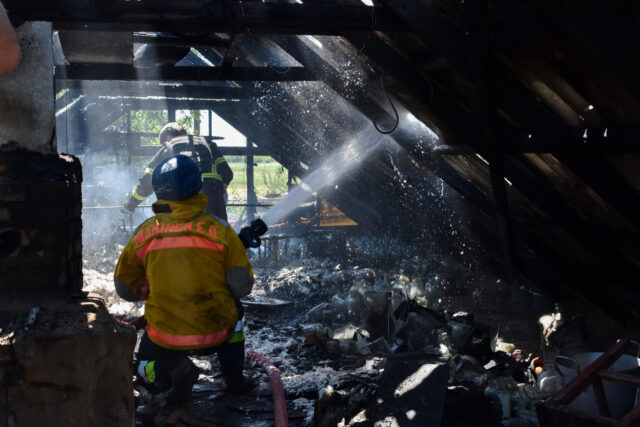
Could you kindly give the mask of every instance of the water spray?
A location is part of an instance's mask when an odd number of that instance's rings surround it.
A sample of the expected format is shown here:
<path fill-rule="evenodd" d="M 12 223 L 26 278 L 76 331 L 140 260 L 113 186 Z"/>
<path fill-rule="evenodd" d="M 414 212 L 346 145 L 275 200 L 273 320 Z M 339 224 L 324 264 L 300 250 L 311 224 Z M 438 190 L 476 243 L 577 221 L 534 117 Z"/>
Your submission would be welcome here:
<path fill-rule="evenodd" d="M 391 141 L 389 137 L 381 134 L 373 127 L 367 127 L 359 132 L 352 138 L 330 154 L 320 166 L 302 179 L 304 186 L 299 186 L 295 188 L 263 215 L 262 219 L 266 225 L 273 225 L 291 213 L 296 207 L 310 199 L 313 195 L 312 191 L 318 192 L 328 187 L 336 185 L 341 178 L 381 148 L 385 142 Z"/>

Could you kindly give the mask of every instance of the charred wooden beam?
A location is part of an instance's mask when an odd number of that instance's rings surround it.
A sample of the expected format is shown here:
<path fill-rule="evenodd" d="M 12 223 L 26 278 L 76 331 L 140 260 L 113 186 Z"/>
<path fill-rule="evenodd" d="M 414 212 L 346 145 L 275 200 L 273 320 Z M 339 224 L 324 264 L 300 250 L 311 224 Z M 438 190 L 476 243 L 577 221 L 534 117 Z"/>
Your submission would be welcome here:
<path fill-rule="evenodd" d="M 574 129 L 569 127 L 532 95 L 526 88 L 514 81 L 512 77 L 506 75 L 496 87 L 500 95 L 501 106 L 517 121 L 527 127 L 523 131 L 530 132 L 534 147 L 539 141 L 544 141 L 545 146 L 534 149 L 544 153 L 545 147 L 572 170 L 580 179 L 586 183 L 605 201 L 615 208 L 619 213 L 634 225 L 640 217 L 640 192 L 609 164 L 603 154 L 621 151 L 637 152 L 639 144 L 635 143 L 639 129 L 635 126 L 617 126 L 605 129 Z"/>
<path fill-rule="evenodd" d="M 230 68 L 235 60 L 239 50 L 242 43 L 247 36 L 244 34 L 235 34 L 230 45 L 227 49 L 225 53 L 220 66 L 223 68 Z"/>
<path fill-rule="evenodd" d="M 94 151 L 113 151 L 114 149 L 120 152 L 125 152 L 129 155 L 151 157 L 160 149 L 160 145 L 147 145 L 143 144 L 141 138 L 147 136 L 157 136 L 157 134 L 135 133 L 109 132 L 105 132 L 101 134 L 90 134 L 87 143 L 87 147 Z M 230 147 L 218 146 L 223 155 L 236 155 L 247 156 L 247 148 L 242 146 L 238 147 Z M 253 155 L 269 155 L 268 151 L 262 148 L 254 148 Z M 205 140 L 215 142 L 224 138 L 204 136 Z"/>
<path fill-rule="evenodd" d="M 428 156 L 423 156 L 421 163 L 425 164 L 437 175 L 446 182 L 449 186 L 491 218 L 496 218 L 496 206 L 493 200 L 490 199 L 468 180 L 455 170 L 454 168 L 441 158 L 437 158 Z"/>
<path fill-rule="evenodd" d="M 620 281 L 631 280 L 637 273 L 626 257 L 620 253 L 609 235 L 598 231 L 576 213 L 569 208 L 560 194 L 552 188 L 539 176 L 526 167 L 516 159 L 506 155 L 504 159 L 506 176 L 523 195 L 533 202 L 555 222 L 574 238 L 576 242 L 593 255 L 592 260 L 588 266 L 582 266 L 582 268 L 589 268 L 594 275 L 603 275 L 608 268 L 616 272 L 616 280 Z"/>
<path fill-rule="evenodd" d="M 211 99 L 192 99 L 170 98 L 149 98 L 127 97 L 111 97 L 101 96 L 96 98 L 96 103 L 105 108 L 120 107 L 123 112 L 130 110 L 168 110 L 170 107 L 176 110 L 206 110 L 210 109 L 216 104 L 233 103 L 239 100 Z"/>
<path fill-rule="evenodd" d="M 434 53 L 445 58 L 458 69 L 466 73 L 470 72 L 472 68 L 470 62 L 472 55 L 471 47 L 463 32 L 449 19 L 430 6 L 419 0 L 379 0 L 409 26 L 410 31 L 415 32 Z"/>
<path fill-rule="evenodd" d="M 254 98 L 266 95 L 272 90 L 271 84 L 263 84 L 259 86 L 253 86 L 248 83 L 240 87 L 232 87 L 219 85 L 193 83 L 189 84 L 181 83 L 164 84 L 163 82 L 131 81 L 103 81 L 61 80 L 56 82 L 56 90 L 73 89 L 82 94 L 97 96 L 149 97 L 181 98 L 198 99 L 239 99 Z"/>
<path fill-rule="evenodd" d="M 507 282 L 511 282 L 512 276 L 512 249 L 514 239 L 509 211 L 507 194 L 504 177 L 504 168 L 502 156 L 502 144 L 497 135 L 497 125 L 496 106 L 490 73 L 491 50 L 490 45 L 490 19 L 486 2 L 472 2 L 465 3 L 468 19 L 470 23 L 471 53 L 476 89 L 478 96 L 478 106 L 481 126 L 480 126 L 484 149 L 489 162 L 490 180 L 495 204 L 502 251 L 504 275 Z"/>
<path fill-rule="evenodd" d="M 573 0 L 561 2 L 550 0 L 538 0 L 537 3 L 557 26 L 563 32 L 589 55 L 597 60 L 601 64 L 625 86 L 633 93 L 636 99 L 640 99 L 640 58 L 628 51 L 628 41 L 640 39 L 640 31 L 637 24 L 638 11 L 637 6 L 632 2 L 613 0 L 604 3 L 596 0 Z"/>
<path fill-rule="evenodd" d="M 536 5 L 535 0 L 517 2 L 509 9 L 501 13 L 496 19 L 492 29 L 491 46 L 496 50 L 517 48 L 558 33 L 558 28 L 540 8 Z"/>
<path fill-rule="evenodd" d="M 587 149 L 579 153 L 562 153 L 555 156 L 564 164 L 622 216 L 635 226 L 639 227 L 640 211 L 640 189 L 631 184 L 627 180 L 604 156 L 591 152 Z"/>
<path fill-rule="evenodd" d="M 577 132 L 554 133 L 550 135 L 546 132 L 540 132 L 531 128 L 530 133 L 521 130 L 516 133 L 502 138 L 509 144 L 505 146 L 505 151 L 512 154 L 539 153 L 559 154 L 568 156 L 579 155 L 598 156 L 608 154 L 640 154 L 640 145 L 635 142 L 635 135 L 640 134 L 640 127 L 630 126 L 612 126 L 607 128 L 584 128 Z M 464 147 L 460 147 L 460 154 L 464 154 Z M 471 152 L 471 148 L 466 151 Z M 606 133 L 607 137 L 602 136 Z M 449 149 L 454 150 L 453 146 Z"/>
<path fill-rule="evenodd" d="M 99 0 L 64 0 L 53 2 L 42 0 L 5 0 L 4 3 L 14 24 L 24 21 L 51 21 L 59 28 L 168 32 L 207 33 L 220 32 L 235 33 L 240 32 L 286 34 L 340 34 L 345 31 L 403 31 L 397 19 L 383 6 L 369 7 L 362 5 L 276 3 L 198 0 L 177 2 L 168 0 L 153 1 L 107 2 Z"/>
<path fill-rule="evenodd" d="M 521 225 L 516 223 L 518 238 L 516 250 L 523 252 L 514 258 L 514 265 L 524 276 L 544 289 L 555 301 L 575 303 L 577 295 L 597 305 L 613 319 L 622 325 L 637 320 L 637 301 L 631 298 L 622 298 L 619 293 L 610 291 L 611 278 L 580 267 L 567 262 L 566 255 L 557 250 L 555 245 L 542 242 L 533 230 L 531 224 Z M 603 283 L 607 283 L 607 291 L 603 293 Z"/>
<path fill-rule="evenodd" d="M 75 64 L 71 65 L 56 65 L 55 76 L 57 80 L 110 80 L 133 81 L 175 81 L 179 82 L 190 81 L 297 81 L 314 80 L 309 71 L 301 67 L 230 67 L 226 68 L 216 67 L 177 67 L 171 66 L 149 67 L 133 67 L 128 65 L 114 64 Z"/>
<path fill-rule="evenodd" d="M 133 34 L 133 43 L 181 47 L 193 47 L 198 46 L 219 47 L 228 48 L 231 43 L 231 39 L 229 39 L 218 37 L 213 34 L 208 34 L 200 36 L 191 36 L 180 34 L 161 34 L 140 32 Z"/>
<path fill-rule="evenodd" d="M 539 262 L 531 264 L 527 257 L 519 256 L 515 257 L 515 264 L 522 273 L 535 280 L 544 288 L 553 293 L 563 292 L 566 299 L 573 293 L 578 293 L 587 299 L 593 301 L 611 317 L 622 324 L 637 320 L 637 307 L 640 301 L 624 289 L 637 275 L 637 271 L 617 249 L 617 239 L 608 232 L 594 227 L 568 208 L 561 197 L 552 190 L 541 191 L 545 184 L 523 165 L 507 156 L 505 163 L 507 176 L 520 191 L 546 214 L 550 221 L 565 236 L 559 239 L 566 245 L 558 245 L 558 241 L 543 226 L 541 230 L 539 220 L 519 228 L 517 245 L 524 243 L 540 257 Z M 583 256 L 573 251 L 567 253 L 566 248 L 578 247 Z M 605 285 L 607 292 L 602 292 Z"/>

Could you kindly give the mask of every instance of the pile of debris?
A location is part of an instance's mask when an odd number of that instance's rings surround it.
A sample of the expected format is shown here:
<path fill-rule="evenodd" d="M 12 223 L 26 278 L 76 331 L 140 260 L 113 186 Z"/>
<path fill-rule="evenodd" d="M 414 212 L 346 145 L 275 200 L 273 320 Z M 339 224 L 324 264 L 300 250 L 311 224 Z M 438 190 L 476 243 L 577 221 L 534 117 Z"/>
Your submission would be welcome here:
<path fill-rule="evenodd" d="M 252 294 L 244 301 L 247 313 L 245 330 L 247 350 L 256 351 L 271 360 L 280 370 L 286 394 L 290 425 L 353 425 L 401 418 L 421 425 L 484 425 L 537 426 L 534 404 L 550 394 L 540 384 L 545 377 L 541 359 L 502 341 L 493 327 L 478 321 L 468 312 L 446 310 L 441 302 L 448 282 L 429 280 L 416 274 L 411 277 L 401 271 L 383 271 L 355 266 L 336 265 L 335 261 L 306 258 L 292 260 L 280 267 L 254 265 L 257 280 Z M 194 361 L 204 370 L 194 393 L 194 400 L 180 420 L 216 425 L 231 421 L 237 425 L 268 425 L 273 419 L 269 379 L 259 368 L 247 365 L 247 373 L 259 384 L 249 401 L 226 396 L 216 357 L 201 357 Z M 113 290 L 112 273 L 117 257 L 105 254 L 87 262 L 85 266 L 85 290 L 101 293 L 113 314 L 132 318 L 143 314 L 143 304 L 119 301 Z M 138 391 L 138 413 L 142 418 L 153 398 Z M 426 392 L 429 396 L 428 409 L 424 404 Z"/>
<path fill-rule="evenodd" d="M 415 366 L 433 365 L 433 371 L 448 378 L 440 384 L 442 390 L 440 402 L 431 401 L 429 406 L 436 409 L 433 415 L 446 425 L 464 425 L 464 416 L 470 416 L 469 425 L 477 425 L 478 414 L 485 413 L 483 425 L 537 425 L 534 405 L 536 401 L 549 396 L 536 389 L 536 375 L 532 355 L 526 355 L 512 345 L 502 342 L 490 327 L 474 321 L 473 315 L 466 312 L 451 313 L 430 309 L 427 305 L 434 292 L 419 279 L 411 279 L 404 274 L 382 275 L 371 269 L 363 268 L 340 275 L 342 288 L 348 291 L 326 296 L 325 301 L 309 309 L 297 325 L 297 333 L 304 338 L 304 346 L 315 350 L 330 359 L 379 357 L 381 361 L 377 366 L 379 373 L 373 380 L 374 387 L 366 391 L 371 400 L 364 399 L 363 393 L 357 393 L 359 404 L 346 397 L 355 395 L 351 389 L 327 388 L 319 397 L 316 420 L 329 419 L 328 425 L 335 421 L 354 425 L 371 415 L 372 403 L 375 395 L 380 393 L 386 364 L 413 357 Z M 308 276 L 297 275 L 297 280 L 302 280 L 301 287 L 307 291 L 327 294 L 327 290 L 335 290 L 338 267 L 329 272 L 307 282 Z M 469 399 L 482 407 L 484 411 L 462 412 L 455 408 Z M 267 288 L 272 294 L 283 284 L 276 276 L 267 278 Z M 349 403 L 343 405 L 343 411 L 336 411 L 337 395 Z M 394 408 L 416 406 L 409 402 L 401 402 L 393 401 Z M 325 399 L 331 401 L 326 415 L 322 413 Z M 312 287 L 314 283 L 325 283 L 319 288 Z M 341 414 L 344 419 L 336 418 L 336 413 Z M 394 369 L 397 378 L 401 373 Z"/>

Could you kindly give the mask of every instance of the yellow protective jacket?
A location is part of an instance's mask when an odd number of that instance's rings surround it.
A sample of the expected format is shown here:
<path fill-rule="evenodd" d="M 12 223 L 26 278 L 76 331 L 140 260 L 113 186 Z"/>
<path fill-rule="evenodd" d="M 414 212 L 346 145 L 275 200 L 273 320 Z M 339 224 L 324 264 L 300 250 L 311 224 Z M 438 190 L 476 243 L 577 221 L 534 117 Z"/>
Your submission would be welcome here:
<path fill-rule="evenodd" d="M 165 348 L 182 350 L 212 347 L 223 342 L 229 338 L 238 319 L 234 298 L 240 298 L 250 293 L 253 282 L 253 273 L 244 246 L 232 228 L 224 221 L 203 213 L 207 200 L 206 195 L 198 194 L 190 198 L 179 201 L 157 201 L 153 206 L 155 216 L 145 221 L 131 238 L 124 249 L 117 264 L 114 277 L 117 293 L 127 300 L 146 300 L 145 313 L 147 324 L 147 334 L 152 341 Z"/>

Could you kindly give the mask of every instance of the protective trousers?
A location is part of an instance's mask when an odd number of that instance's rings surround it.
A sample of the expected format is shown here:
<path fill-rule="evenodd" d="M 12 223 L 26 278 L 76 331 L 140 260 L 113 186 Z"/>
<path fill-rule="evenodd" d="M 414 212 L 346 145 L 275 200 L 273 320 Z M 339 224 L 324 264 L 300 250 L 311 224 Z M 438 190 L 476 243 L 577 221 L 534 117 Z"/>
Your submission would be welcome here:
<path fill-rule="evenodd" d="M 195 356 L 210 355 L 216 352 L 220 362 L 222 373 L 228 390 L 234 390 L 242 385 L 244 364 L 244 334 L 242 330 L 242 321 L 239 321 L 233 334 L 227 341 L 214 347 L 194 350 L 177 350 L 167 349 L 158 345 L 151 341 L 145 332 L 141 340 L 136 357 L 138 361 L 137 370 L 138 374 L 150 387 L 152 392 L 161 392 L 171 389 L 168 398 L 171 403 L 181 404 L 191 399 L 191 388 L 197 382 L 198 370 L 188 357 Z"/>

